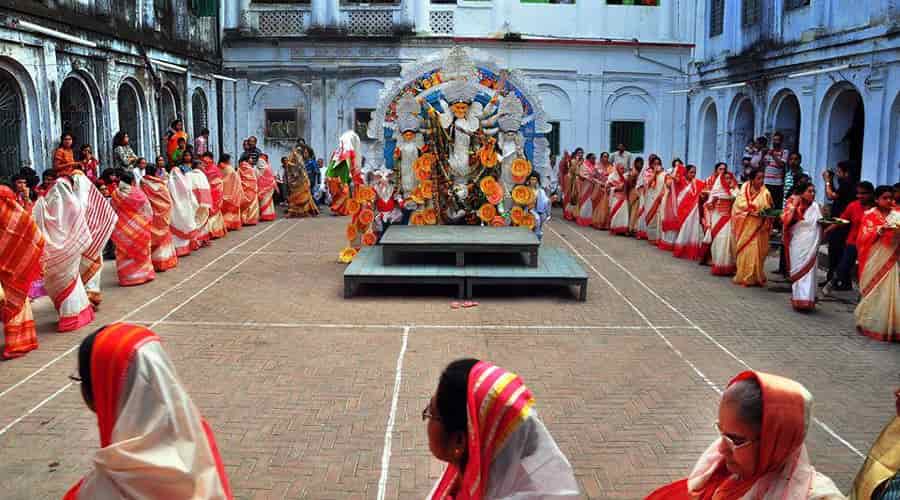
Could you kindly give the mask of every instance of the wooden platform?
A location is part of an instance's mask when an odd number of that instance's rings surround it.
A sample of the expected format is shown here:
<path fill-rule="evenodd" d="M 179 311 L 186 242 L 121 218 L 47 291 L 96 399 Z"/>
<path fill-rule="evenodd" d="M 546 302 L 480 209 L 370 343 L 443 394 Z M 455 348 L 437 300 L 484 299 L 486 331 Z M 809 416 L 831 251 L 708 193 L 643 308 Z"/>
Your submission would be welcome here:
<path fill-rule="evenodd" d="M 564 249 L 555 247 L 545 247 L 539 257 L 537 267 L 491 263 L 486 264 L 470 263 L 464 267 L 447 264 L 414 263 L 385 265 L 383 258 L 383 248 L 379 246 L 363 248 L 344 272 L 344 297 L 351 298 L 360 284 L 435 284 L 456 285 L 458 298 L 472 298 L 474 286 L 491 285 L 526 285 L 579 286 L 578 301 L 586 301 L 588 275 L 578 264 L 574 257 Z"/>
<path fill-rule="evenodd" d="M 386 264 L 400 263 L 401 254 L 442 253 L 454 254 L 456 258 L 456 265 L 463 268 L 466 264 L 466 254 L 500 253 L 523 254 L 528 255 L 528 265 L 538 268 L 538 256 L 540 241 L 532 231 L 518 227 L 443 226 L 433 226 L 395 225 L 388 228 L 380 242 L 384 250 L 383 255 Z"/>

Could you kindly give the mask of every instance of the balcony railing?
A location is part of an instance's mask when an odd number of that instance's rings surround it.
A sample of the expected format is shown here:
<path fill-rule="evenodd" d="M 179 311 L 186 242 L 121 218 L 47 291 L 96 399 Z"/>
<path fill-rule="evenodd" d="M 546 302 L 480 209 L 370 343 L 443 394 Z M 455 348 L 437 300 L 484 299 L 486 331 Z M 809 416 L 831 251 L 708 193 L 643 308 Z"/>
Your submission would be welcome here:
<path fill-rule="evenodd" d="M 369 6 L 345 5 L 341 9 L 340 20 L 341 28 L 349 34 L 366 36 L 381 35 L 392 35 L 401 29 L 401 10 L 399 5 Z"/>
<path fill-rule="evenodd" d="M 302 35 L 307 32 L 311 23 L 311 13 L 309 7 L 301 6 L 288 8 L 280 7 L 256 6 L 251 10 L 245 11 L 247 27 L 256 34 L 263 37 L 277 37 Z"/>

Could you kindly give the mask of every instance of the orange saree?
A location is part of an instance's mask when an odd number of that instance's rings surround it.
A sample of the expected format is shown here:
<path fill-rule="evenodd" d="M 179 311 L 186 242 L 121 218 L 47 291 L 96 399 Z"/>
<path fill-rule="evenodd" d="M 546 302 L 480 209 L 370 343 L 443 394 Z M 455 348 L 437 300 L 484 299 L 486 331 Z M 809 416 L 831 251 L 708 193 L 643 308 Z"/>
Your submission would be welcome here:
<path fill-rule="evenodd" d="M 219 168 L 222 175 L 222 205 L 221 210 L 226 230 L 231 231 L 239 230 L 242 226 L 241 215 L 241 203 L 243 196 L 243 190 L 240 177 L 236 170 L 229 164 L 219 164 Z"/>
<path fill-rule="evenodd" d="M 763 286 L 767 282 L 764 265 L 769 249 L 769 235 L 772 222 L 758 213 L 769 208 L 774 204 L 771 195 L 764 185 L 760 187 L 759 191 L 754 191 L 749 180 L 742 187 L 732 209 L 732 220 L 734 235 L 736 264 L 737 270 L 733 282 L 745 286 Z"/>
<path fill-rule="evenodd" d="M 890 342 L 900 342 L 900 274 L 898 263 L 900 256 L 900 229 L 892 228 L 897 222 L 889 223 L 888 218 L 900 221 L 900 209 L 895 208 L 887 218 L 876 207 L 865 211 L 857 238 L 857 244 L 859 252 L 859 282 L 862 297 L 854 312 L 858 332 L 875 339 Z"/>
<path fill-rule="evenodd" d="M 142 190 L 123 182 L 111 194 L 111 202 L 118 215 L 118 219 L 112 238 L 115 245 L 117 274 L 120 286 L 131 286 L 143 284 L 155 279 L 155 274 L 151 258 L 152 246 L 151 222 L 153 218 L 153 211 L 147 198 Z"/>
<path fill-rule="evenodd" d="M 258 182 L 255 170 L 248 162 L 241 162 L 239 168 L 239 172 L 242 189 L 241 208 L 241 217 L 242 225 L 255 225 L 259 222 L 260 210 L 258 195 Z"/>
<path fill-rule="evenodd" d="M 260 221 L 272 221 L 276 219 L 276 214 L 274 206 L 274 194 L 276 187 L 276 179 L 268 163 L 261 158 L 257 165 L 261 163 L 262 167 L 257 166 L 257 178 L 260 216 L 259 217 Z"/>
<path fill-rule="evenodd" d="M 178 259 L 176 253 L 170 226 L 171 222 L 172 200 L 165 180 L 155 176 L 144 175 L 141 182 L 141 188 L 148 200 L 153 213 L 150 225 L 151 239 L 151 262 L 156 272 L 162 272 L 176 267 Z"/>
<path fill-rule="evenodd" d="M 212 160 L 207 159 L 204 163 L 203 171 L 206 175 L 210 188 L 212 199 L 212 205 L 209 212 L 209 216 L 207 224 L 209 234 L 212 239 L 218 239 L 224 237 L 227 233 L 222 213 L 223 199 L 223 176 L 219 169 Z"/>

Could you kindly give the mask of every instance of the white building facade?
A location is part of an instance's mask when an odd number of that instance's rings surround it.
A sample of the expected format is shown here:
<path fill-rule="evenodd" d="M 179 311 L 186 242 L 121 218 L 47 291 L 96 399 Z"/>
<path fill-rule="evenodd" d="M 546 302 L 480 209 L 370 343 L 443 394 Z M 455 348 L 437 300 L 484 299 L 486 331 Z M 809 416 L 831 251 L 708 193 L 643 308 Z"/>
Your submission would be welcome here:
<path fill-rule="evenodd" d="M 220 67 L 217 16 L 201 17 L 187 7 L 190 2 L 169 2 L 149 0 L 96 0 L 29 2 L 2 0 L 0 4 L 0 135 L 0 178 L 7 178 L 27 164 L 39 172 L 51 167 L 52 155 L 63 132 L 74 134 L 76 151 L 81 144 L 90 144 L 104 168 L 111 164 L 113 135 L 120 129 L 128 132 L 133 150 L 151 161 L 160 150 L 160 138 L 174 118 L 184 119 L 186 131 L 193 137 L 203 128 L 210 128 L 211 150 L 218 152 L 220 144 L 219 111 L 223 81 L 215 77 Z"/>
<path fill-rule="evenodd" d="M 572 3 L 530 3 L 517 0 L 461 0 L 450 3 L 404 0 L 394 3 L 362 4 L 337 0 L 279 3 L 227 0 L 224 7 L 223 64 L 226 72 L 239 80 L 235 87 L 236 113 L 226 114 L 225 127 L 234 139 L 255 135 L 275 164 L 300 138 L 312 146 L 318 156 L 327 158 L 343 130 L 356 129 L 365 141 L 366 126 L 387 81 L 399 77 L 402 66 L 457 44 L 482 50 L 494 59 L 523 72 L 537 86 L 547 118 L 554 130 L 548 136 L 553 153 L 579 146 L 594 152 L 609 151 L 621 140 L 636 154 L 657 152 L 667 157 L 685 154 L 687 147 L 687 96 L 670 92 L 685 87 L 692 50 L 691 18 L 694 14 L 694 2 L 669 2 L 620 0 L 576 1 Z M 377 161 L 378 152 L 367 150 L 368 161 Z"/>
<path fill-rule="evenodd" d="M 890 0 L 706 0 L 699 7 L 696 54 L 689 87 L 691 135 L 689 154 L 709 173 L 717 159 L 738 165 L 744 145 L 753 137 L 783 132 L 787 148 L 802 153 L 804 170 L 814 176 L 821 188 L 823 169 L 834 169 L 839 161 L 850 161 L 858 178 L 882 185 L 900 181 L 900 39 L 895 35 L 900 15 L 897 2 Z"/>

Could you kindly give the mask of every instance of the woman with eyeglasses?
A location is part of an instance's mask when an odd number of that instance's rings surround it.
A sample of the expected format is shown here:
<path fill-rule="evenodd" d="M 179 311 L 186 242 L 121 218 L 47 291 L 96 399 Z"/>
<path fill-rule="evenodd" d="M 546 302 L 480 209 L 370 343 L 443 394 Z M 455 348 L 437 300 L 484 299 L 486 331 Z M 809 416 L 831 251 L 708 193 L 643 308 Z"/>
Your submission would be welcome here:
<path fill-rule="evenodd" d="M 761 372 L 744 371 L 731 380 L 720 401 L 716 429 L 720 435 L 701 456 L 688 477 L 658 489 L 648 496 L 647 500 L 711 499 L 720 500 L 735 500 L 747 498 L 763 500 L 788 499 L 840 500 L 845 498 L 830 479 L 815 470 L 810 462 L 804 442 L 811 416 L 812 395 L 798 382 L 782 377 Z"/>
<path fill-rule="evenodd" d="M 178 380 L 175 368 L 162 347 L 158 336 L 144 327 L 117 322 L 102 328 L 81 341 L 78 356 L 78 374 L 70 377 L 74 382 L 80 382 L 81 392 L 86 405 L 96 414 L 101 448 L 94 453 L 92 470 L 65 494 L 64 500 L 111 498 L 204 499 L 231 499 L 232 495 L 227 476 L 212 431 Z"/>
<path fill-rule="evenodd" d="M 441 375 L 436 392 L 421 416 L 426 421 L 430 452 L 438 459 L 449 464 L 428 498 L 433 499 L 471 499 L 526 498 L 559 499 L 579 496 L 579 489 L 570 464 L 538 417 L 533 396 L 520 377 L 492 364 L 474 359 L 460 359 L 449 364 Z"/>

